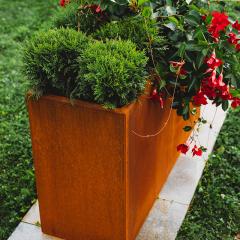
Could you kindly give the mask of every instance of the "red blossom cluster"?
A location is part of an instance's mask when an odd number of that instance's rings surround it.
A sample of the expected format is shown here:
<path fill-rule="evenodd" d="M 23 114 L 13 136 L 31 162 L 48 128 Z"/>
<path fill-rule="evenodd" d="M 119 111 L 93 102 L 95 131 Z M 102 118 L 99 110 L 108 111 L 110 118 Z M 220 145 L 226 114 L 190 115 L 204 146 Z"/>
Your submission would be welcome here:
<path fill-rule="evenodd" d="M 98 12 L 102 13 L 101 14 L 100 18 L 103 18 L 102 9 L 101 11 L 100 5 L 97 7 L 93 5 L 89 6 L 88 4 L 85 8 L 86 9 L 90 8 L 92 12 L 100 13 Z"/>
<path fill-rule="evenodd" d="M 181 151 L 181 153 L 186 154 L 187 152 L 190 148 L 189 144 L 187 143 L 189 142 L 186 142 L 177 146 L 177 151 Z M 193 156 L 196 155 L 200 156 L 202 155 L 202 151 L 200 147 L 199 149 L 196 144 L 195 144 L 192 150 Z"/>
<path fill-rule="evenodd" d="M 65 9 L 66 8 L 65 3 L 68 3 L 70 1 L 68 0 L 61 0 L 60 5 Z"/>
<path fill-rule="evenodd" d="M 228 17 L 224 12 L 221 14 L 218 12 L 212 12 L 214 13 L 204 14 L 206 15 L 201 17 L 206 21 L 207 16 L 209 15 L 213 15 L 212 21 L 208 29 L 208 31 L 212 34 L 211 36 L 214 41 L 214 42 L 218 42 L 219 34 L 219 30 L 224 31 L 227 26 L 231 23 L 228 19 Z M 238 44 L 238 42 L 240 39 L 235 36 L 237 35 L 231 32 L 227 34 L 229 37 L 228 41 L 230 45 L 236 45 L 236 51 L 239 51 L 240 49 L 240 44 Z M 240 30 L 240 25 L 237 20 L 231 27 L 237 30 Z"/>
<path fill-rule="evenodd" d="M 163 101 L 161 97 L 162 96 L 162 92 L 158 93 L 156 92 L 158 91 L 154 90 L 149 98 L 150 99 L 154 102 L 154 103 L 159 102 L 162 108 L 163 108 Z"/>

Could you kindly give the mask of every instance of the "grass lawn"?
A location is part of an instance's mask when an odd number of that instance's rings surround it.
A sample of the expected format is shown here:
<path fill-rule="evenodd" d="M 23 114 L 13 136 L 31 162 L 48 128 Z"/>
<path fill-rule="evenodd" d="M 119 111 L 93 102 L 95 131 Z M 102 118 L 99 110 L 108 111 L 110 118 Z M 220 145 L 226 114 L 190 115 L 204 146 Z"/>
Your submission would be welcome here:
<path fill-rule="evenodd" d="M 46 1 L 38 0 L 10 0 L 6 1 L 0 0 L 1 7 L 0 24 L 0 239 L 4 240 L 8 238 L 20 221 L 37 198 L 29 127 L 27 110 L 26 106 L 25 93 L 29 90 L 28 81 L 20 74 L 21 62 L 21 54 L 19 47 L 24 44 L 24 40 L 29 38 L 37 31 L 47 29 L 50 25 L 50 17 L 56 9 L 61 8 L 59 5 L 60 0 L 50 0 Z M 210 158 L 201 180 L 199 184 L 191 207 L 178 234 L 178 239 L 234 239 L 236 232 L 240 232 L 240 160 L 240 136 L 239 132 L 240 120 L 240 111 L 233 110 L 228 117 L 217 141 L 213 155 Z"/>
<path fill-rule="evenodd" d="M 24 44 L 24 39 L 29 39 L 32 34 L 40 29 L 46 29 L 48 26 L 48 20 L 53 11 L 59 7 L 59 0 L 50 0 L 46 1 L 36 0 L 27 0 L 23 1 L 17 0 L 7 0 L 9 1 L 0 0 L 1 9 L 0 20 L 0 239 L 4 240 L 8 238 L 37 197 L 36 191 L 33 162 L 28 117 L 25 98 L 25 93 L 29 90 L 27 81 L 20 75 L 21 53 L 19 50 L 20 45 Z"/>
<path fill-rule="evenodd" d="M 210 156 L 199 183 L 190 207 L 182 225 L 178 233 L 177 240 L 183 239 L 186 240 L 200 239 L 204 240 L 221 239 L 236 239 L 237 233 L 240 233 L 240 109 L 235 110 L 231 108 L 218 137 L 212 153 Z"/>

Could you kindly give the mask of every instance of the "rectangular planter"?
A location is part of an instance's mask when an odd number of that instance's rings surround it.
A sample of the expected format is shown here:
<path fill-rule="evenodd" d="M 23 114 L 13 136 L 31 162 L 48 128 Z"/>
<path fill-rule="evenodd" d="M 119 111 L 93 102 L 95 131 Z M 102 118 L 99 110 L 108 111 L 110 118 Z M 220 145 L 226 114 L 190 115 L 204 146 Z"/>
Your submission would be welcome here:
<path fill-rule="evenodd" d="M 168 96 L 164 97 L 164 108 L 162 109 L 158 103 L 154 103 L 145 96 L 140 98 L 141 104 L 137 101 L 117 110 L 104 109 L 101 105 L 76 100 L 73 107 L 67 98 L 46 94 L 38 100 L 27 100 L 37 187 L 42 231 L 47 234 L 69 240 L 134 240 L 138 234 L 180 153 L 175 149 L 179 144 L 186 141 L 190 133 L 182 130 L 183 126 L 190 125 L 189 121 L 184 122 L 173 109 L 169 122 L 161 133 L 154 137 L 138 137 L 134 132 L 143 135 L 155 134 L 163 127 L 167 120 L 170 109 L 170 100 Z M 152 86 L 148 86 L 148 92 L 151 91 Z"/>

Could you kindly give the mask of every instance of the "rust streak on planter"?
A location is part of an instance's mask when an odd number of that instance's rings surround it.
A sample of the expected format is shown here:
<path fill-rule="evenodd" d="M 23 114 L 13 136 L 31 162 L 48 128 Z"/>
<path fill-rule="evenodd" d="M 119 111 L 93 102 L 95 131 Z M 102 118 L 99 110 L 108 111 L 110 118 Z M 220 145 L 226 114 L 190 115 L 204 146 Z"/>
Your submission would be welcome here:
<path fill-rule="evenodd" d="M 155 137 L 143 138 L 137 136 L 133 131 L 143 135 L 155 134 L 165 123 L 170 109 L 170 100 L 166 95 L 164 100 L 165 104 L 163 109 L 145 97 L 141 97 L 142 107 L 139 101 L 117 110 L 104 109 L 101 105 L 79 101 L 75 101 L 75 106 L 70 105 L 70 99 L 46 94 L 38 100 L 27 99 L 28 107 L 38 197 L 42 231 L 47 234 L 65 239 L 98 240 L 131 240 L 135 239 L 179 155 L 175 147 L 188 139 L 189 134 L 181 129 L 190 123 L 185 122 L 173 111 L 169 122 L 163 132 Z M 151 91 L 152 86 L 148 86 L 148 91 Z"/>

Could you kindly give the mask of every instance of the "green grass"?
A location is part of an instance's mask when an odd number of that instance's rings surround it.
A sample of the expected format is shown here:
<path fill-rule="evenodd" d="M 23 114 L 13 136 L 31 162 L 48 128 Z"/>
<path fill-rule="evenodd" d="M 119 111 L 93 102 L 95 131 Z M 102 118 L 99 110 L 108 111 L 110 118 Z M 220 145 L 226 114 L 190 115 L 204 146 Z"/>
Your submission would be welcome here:
<path fill-rule="evenodd" d="M 50 25 L 49 20 L 53 11 L 59 7 L 60 0 L 50 0 L 46 1 L 38 0 L 10 0 L 6 1 L 0 0 L 1 7 L 0 22 L 0 239 L 4 240 L 8 238 L 37 197 L 36 191 L 30 135 L 27 111 L 26 105 L 25 94 L 29 89 L 27 80 L 20 74 L 21 62 L 21 53 L 18 47 L 24 44 L 24 38 L 29 39 L 34 33 L 40 29 L 47 29 Z M 240 177 L 240 150 L 239 142 L 240 111 L 232 111 L 227 120 L 218 138 L 214 153 L 210 158 L 208 164 L 208 169 L 206 168 L 197 189 L 190 212 L 186 217 L 178 235 L 178 239 L 228 239 L 228 235 L 232 235 L 229 239 L 234 239 L 236 232 L 240 232 L 240 211 L 239 207 Z M 217 149 L 223 146 L 225 147 L 220 149 L 217 154 Z M 221 193 L 225 195 L 224 200 L 221 196 Z"/>
<path fill-rule="evenodd" d="M 24 44 L 24 39 L 29 39 L 34 33 L 40 29 L 47 29 L 49 17 L 52 13 L 59 5 L 59 0 L 50 0 L 46 1 L 36 0 L 28 0 L 22 1 L 12 0 L 6 1 L 0 0 L 1 9 L 0 20 L 0 239 L 4 240 L 8 238 L 37 197 L 36 191 L 33 162 L 27 110 L 26 106 L 25 93 L 29 90 L 28 83 L 20 73 L 21 55 L 19 47 Z"/>
<path fill-rule="evenodd" d="M 230 109 L 226 119 L 218 137 L 212 153 L 210 156 L 201 178 L 198 184 L 196 192 L 191 204 L 192 204 L 178 233 L 177 239 L 192 240 L 196 239 L 200 240 L 227 239 L 236 239 L 237 233 L 240 233 L 240 109 Z"/>

